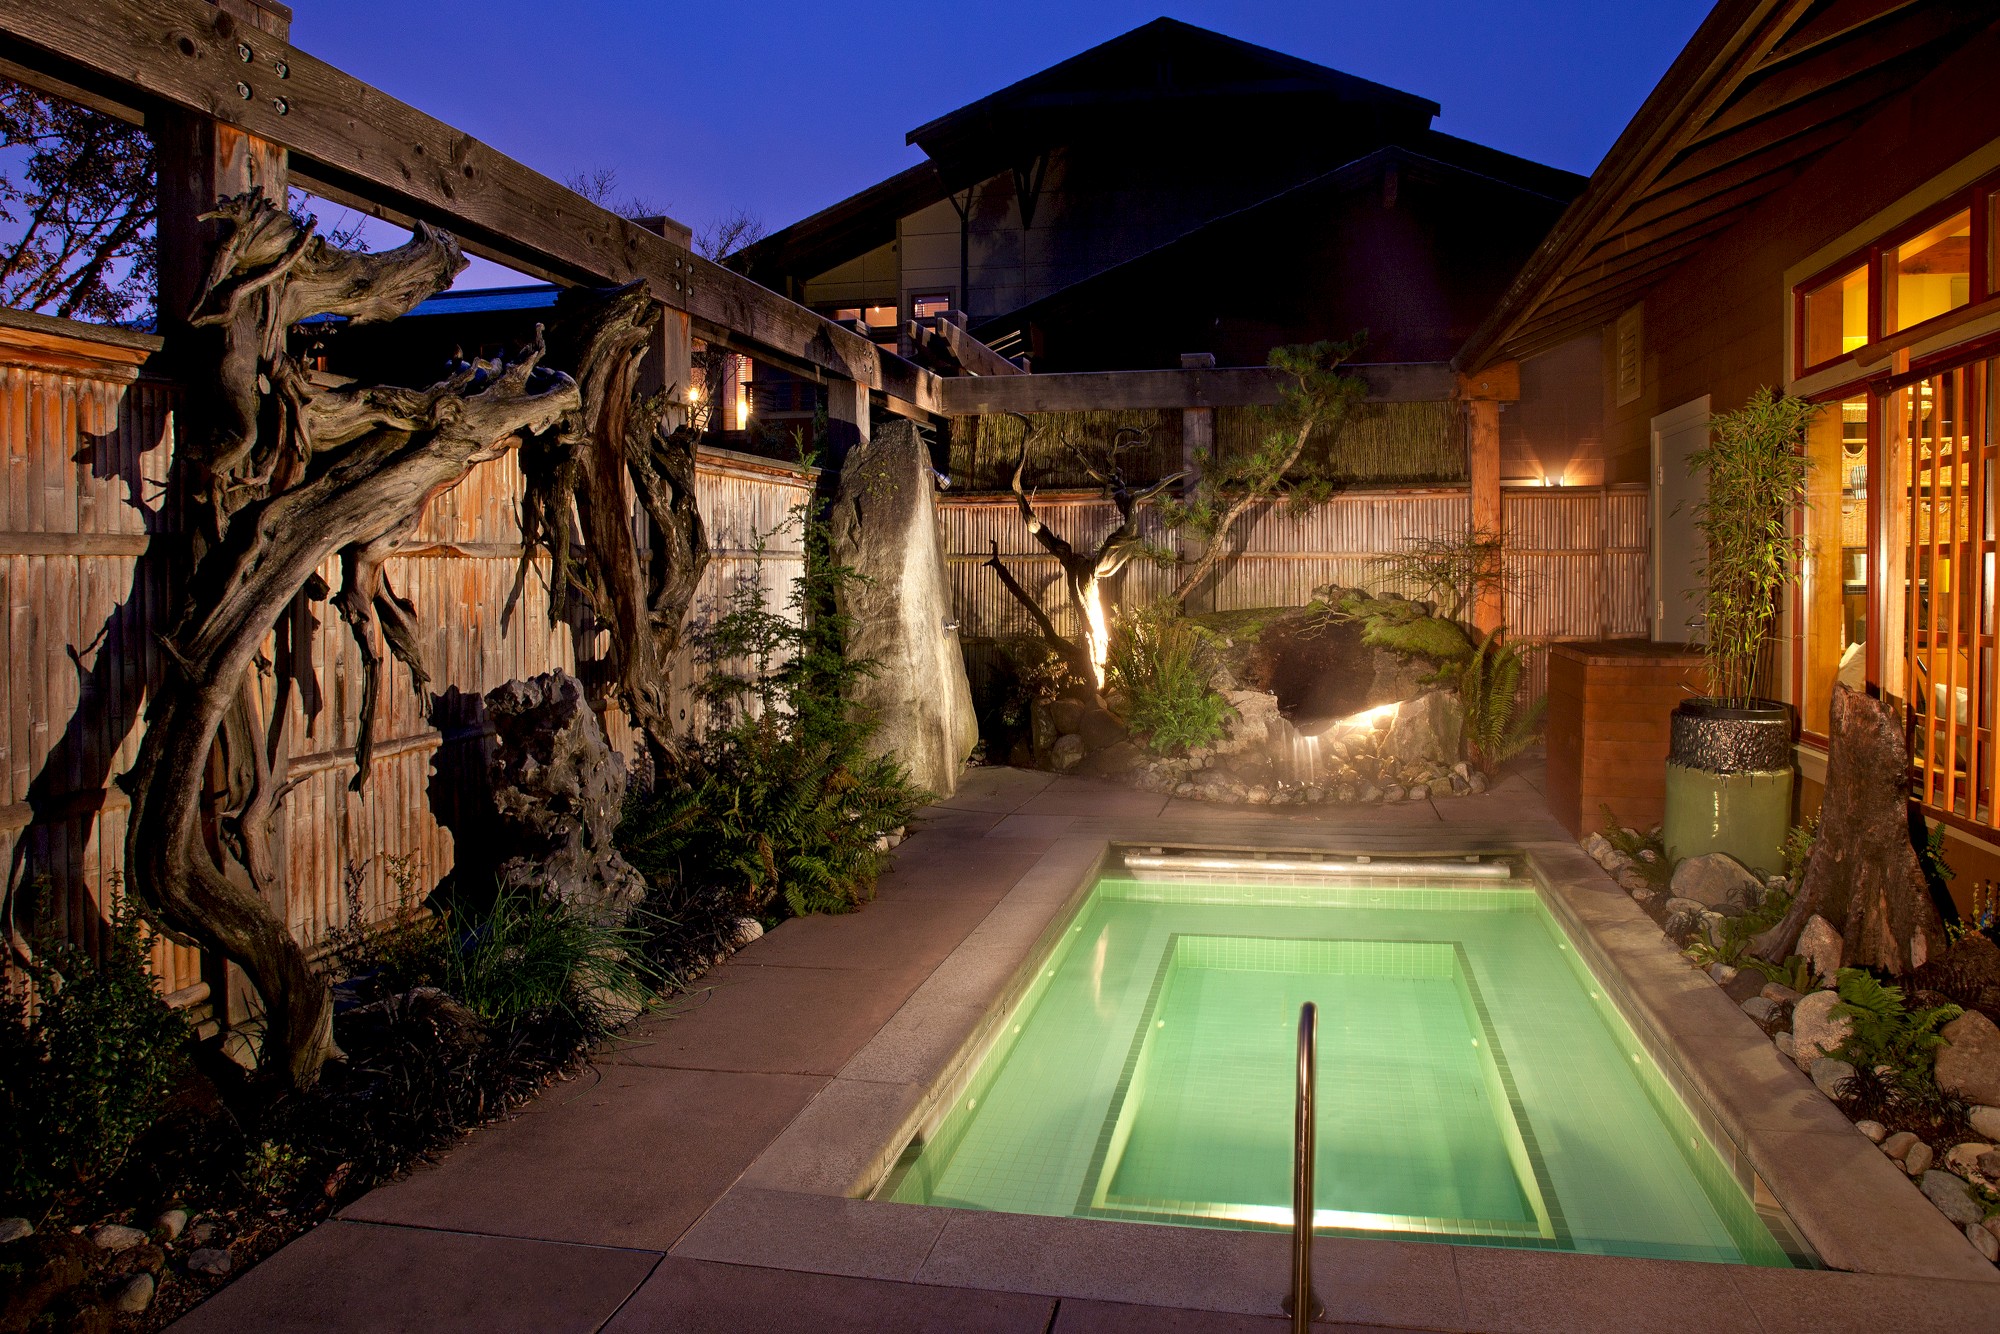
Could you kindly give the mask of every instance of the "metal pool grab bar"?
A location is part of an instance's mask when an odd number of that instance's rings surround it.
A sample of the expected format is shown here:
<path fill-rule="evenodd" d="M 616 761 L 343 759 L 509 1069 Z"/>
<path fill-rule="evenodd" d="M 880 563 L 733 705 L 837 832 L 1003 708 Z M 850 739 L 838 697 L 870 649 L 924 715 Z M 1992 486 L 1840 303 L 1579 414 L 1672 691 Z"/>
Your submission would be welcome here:
<path fill-rule="evenodd" d="M 1323 1313 L 1323 1307 L 1312 1287 L 1311 1258 L 1315 1212 L 1314 1174 L 1316 1141 L 1315 1097 L 1316 1090 L 1317 1007 L 1310 1000 L 1301 1005 L 1298 1033 L 1293 1209 L 1292 1286 L 1281 1307 L 1291 1317 L 1294 1334 L 1308 1334 L 1310 1322 Z"/>

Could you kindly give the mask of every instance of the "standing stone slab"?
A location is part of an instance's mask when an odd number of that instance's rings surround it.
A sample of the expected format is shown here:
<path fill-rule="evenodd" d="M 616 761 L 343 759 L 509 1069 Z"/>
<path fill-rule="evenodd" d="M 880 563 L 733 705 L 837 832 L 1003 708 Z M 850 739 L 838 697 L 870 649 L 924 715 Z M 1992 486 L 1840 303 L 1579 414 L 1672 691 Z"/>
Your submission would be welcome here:
<path fill-rule="evenodd" d="M 830 518 L 834 555 L 864 578 L 843 589 L 841 610 L 849 619 L 848 655 L 875 661 L 876 671 L 857 685 L 853 696 L 878 722 L 869 750 L 898 758 L 914 782 L 943 797 L 955 791 L 960 769 L 977 742 L 978 734 L 938 528 L 934 476 L 927 447 L 911 422 L 899 420 L 888 423 L 847 454 Z"/>

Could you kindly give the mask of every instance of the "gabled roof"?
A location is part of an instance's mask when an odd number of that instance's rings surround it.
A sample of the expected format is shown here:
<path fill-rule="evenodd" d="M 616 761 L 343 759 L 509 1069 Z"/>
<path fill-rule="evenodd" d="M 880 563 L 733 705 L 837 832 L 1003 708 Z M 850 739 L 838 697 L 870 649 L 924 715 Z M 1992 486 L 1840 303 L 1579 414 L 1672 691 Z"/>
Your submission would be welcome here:
<path fill-rule="evenodd" d="M 948 193 L 932 163 L 916 165 L 766 237 L 739 252 L 728 262 L 753 279 L 821 271 L 896 239 L 898 219 L 947 197 Z"/>
<path fill-rule="evenodd" d="M 1260 114 L 1271 114 L 1268 102 L 1284 101 L 1325 111 L 1364 108 L 1419 130 L 1440 112 L 1435 102 L 1295 57 L 1169 18 L 1159 18 L 909 131 L 906 140 L 926 151 L 948 186 L 962 185 L 1010 167 L 1075 134 L 1081 123 L 1132 114 L 1169 122 L 1225 101 L 1238 108 L 1261 100 Z"/>
<path fill-rule="evenodd" d="M 1530 356 L 1603 324 L 1640 297 L 1667 270 L 1746 216 L 1766 196 L 1790 182 L 1889 99 L 1917 82 L 1970 33 L 1995 21 L 1992 0 L 1720 0 L 1485 323 L 1461 350 L 1456 363 L 1468 372 L 1500 360 Z"/>

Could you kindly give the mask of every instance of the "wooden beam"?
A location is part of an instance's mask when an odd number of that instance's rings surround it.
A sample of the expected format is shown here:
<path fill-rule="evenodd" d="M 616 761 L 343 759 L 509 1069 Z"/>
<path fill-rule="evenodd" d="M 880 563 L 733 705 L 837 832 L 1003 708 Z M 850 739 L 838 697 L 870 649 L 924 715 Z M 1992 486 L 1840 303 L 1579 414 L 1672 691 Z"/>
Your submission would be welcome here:
<path fill-rule="evenodd" d="M 1457 375 L 1455 382 L 1457 396 L 1467 401 L 1515 402 L 1520 399 L 1520 366 L 1518 361 L 1495 362 L 1472 375 Z"/>
<path fill-rule="evenodd" d="M 1275 404 L 1280 401 L 1284 378 L 1277 372 L 1263 367 L 1040 374 L 1005 377 L 949 377 L 938 380 L 939 412 L 954 417 L 1009 412 L 1024 413 L 1152 408 L 1171 409 Z M 1454 381 L 1449 364 L 1439 363 L 1356 364 L 1342 368 L 1368 381 L 1370 401 L 1444 401 L 1453 397 Z"/>
<path fill-rule="evenodd" d="M 1503 535 L 1502 495 L 1500 483 L 1501 453 L 1499 420 L 1500 403 L 1493 398 L 1475 398 L 1467 404 L 1467 452 L 1473 528 L 1478 534 Z M 1481 586 L 1474 609 L 1474 626 L 1484 634 L 1501 629 L 1505 614 L 1502 591 L 1497 585 Z"/>
<path fill-rule="evenodd" d="M 1020 376 L 1028 372 L 971 335 L 960 322 L 949 317 L 949 313 L 935 322 L 937 335 L 942 338 L 951 354 L 970 376 Z"/>
<path fill-rule="evenodd" d="M 1795 59 L 1822 45 L 1842 39 L 1855 31 L 1926 0 L 1833 0 L 1820 13 L 1803 23 L 1766 57 L 1759 70 L 1771 68 Z"/>
<path fill-rule="evenodd" d="M 872 344 L 652 231 L 599 207 L 471 137 L 202 0 L 105 0 L 52 4 L 39 0 L 0 0 L 0 29 L 15 39 L 7 54 L 30 83 L 78 82 L 74 70 L 134 92 L 133 102 L 189 111 L 290 151 L 301 186 L 341 202 L 367 200 L 370 212 L 402 222 L 421 219 L 449 230 L 472 251 L 553 281 L 599 285 L 646 280 L 661 302 L 756 345 L 753 350 L 839 378 L 856 378 L 922 405 L 932 396 L 920 368 L 897 369 L 884 384 L 882 358 Z"/>

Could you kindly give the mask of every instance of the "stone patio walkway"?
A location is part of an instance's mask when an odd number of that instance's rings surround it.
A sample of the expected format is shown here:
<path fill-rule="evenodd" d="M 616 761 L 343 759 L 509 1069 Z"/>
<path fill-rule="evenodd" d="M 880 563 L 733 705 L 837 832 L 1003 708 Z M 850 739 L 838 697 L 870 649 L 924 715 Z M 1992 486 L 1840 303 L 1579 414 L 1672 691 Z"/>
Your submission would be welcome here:
<path fill-rule="evenodd" d="M 1285 1321 L 712 1263 L 675 1254 L 682 1237 L 1060 837 L 1275 843 L 1302 824 L 1381 853 L 1570 843 L 1543 805 L 1534 769 L 1510 777 L 1485 796 L 1382 807 L 1225 808 L 1147 795 L 1101 783 L 1006 769 L 979 769 L 903 843 L 874 903 L 854 915 L 788 921 L 735 956 L 665 1014 L 642 1019 L 581 1078 L 550 1090 L 512 1119 L 475 1132 L 436 1164 L 374 1191 L 244 1276 L 174 1327 L 186 1331 L 763 1331 L 1019 1331 L 1023 1334 L 1283 1330 Z M 1659 1286 L 1660 1329 L 1779 1329 L 1797 1312 L 1788 1284 L 1764 1288 L 1729 1267 L 1618 1261 L 1606 1267 L 1607 1287 Z M 1458 1263 L 1443 1297 L 1459 1315 L 1454 1329 L 1589 1329 L 1589 1294 L 1534 1293 L 1533 1265 L 1509 1264 L 1505 1283 Z M 1963 1328 L 1914 1281 L 1899 1306 L 1899 1328 Z M 1869 1327 L 1835 1301 L 1809 1325 L 1820 1332 Z M 1574 1315 L 1573 1323 L 1548 1324 L 1551 1306 Z M 1813 1275 L 1829 1298 L 1841 1276 Z M 1407 1328 L 1430 1323 L 1413 1308 Z M 1274 1301 L 1286 1275 L 1272 1273 Z"/>

